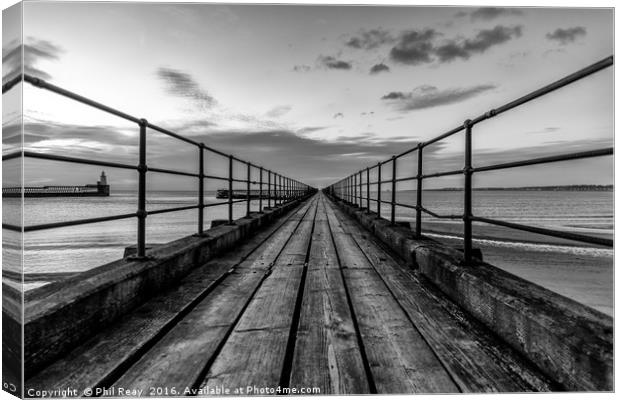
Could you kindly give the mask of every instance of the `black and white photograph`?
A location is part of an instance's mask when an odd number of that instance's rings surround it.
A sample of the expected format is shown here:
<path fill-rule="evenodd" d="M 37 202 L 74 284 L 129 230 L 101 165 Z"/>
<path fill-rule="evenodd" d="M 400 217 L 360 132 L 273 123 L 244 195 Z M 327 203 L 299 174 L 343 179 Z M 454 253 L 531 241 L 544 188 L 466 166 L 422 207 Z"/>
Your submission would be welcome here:
<path fill-rule="evenodd" d="M 348 3 L 270 3 L 29 0 L 2 5 L 2 368 L 4 398 L 154 397 L 501 394 L 552 392 L 614 395 L 614 224 L 615 10 L 612 2 L 533 4 Z"/>

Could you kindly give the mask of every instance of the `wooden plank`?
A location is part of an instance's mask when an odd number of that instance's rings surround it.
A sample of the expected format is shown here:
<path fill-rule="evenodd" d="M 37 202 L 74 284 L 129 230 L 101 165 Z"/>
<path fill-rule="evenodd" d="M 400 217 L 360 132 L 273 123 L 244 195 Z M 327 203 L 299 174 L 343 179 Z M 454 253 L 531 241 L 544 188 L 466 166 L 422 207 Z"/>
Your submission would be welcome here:
<path fill-rule="evenodd" d="M 273 267 L 272 272 L 266 279 L 253 298 L 210 368 L 200 388 L 221 386 L 233 390 L 250 386 L 276 388 L 280 381 L 295 306 L 301 284 L 304 267 L 305 257 L 311 237 L 317 197 L 313 197 L 313 204 Z"/>
<path fill-rule="evenodd" d="M 301 310 L 290 380 L 291 387 L 318 387 L 321 394 L 366 394 L 370 392 L 353 322 L 326 217 L 324 205 L 321 200 L 317 213 L 308 263 L 308 269 Z"/>
<path fill-rule="evenodd" d="M 115 382 L 115 386 L 132 388 L 147 392 L 152 387 L 160 387 L 175 388 L 181 391 L 193 387 L 197 380 L 201 378 L 204 369 L 230 331 L 257 288 L 262 282 L 269 267 L 277 258 L 291 234 L 299 227 L 300 220 L 311 206 L 309 205 L 298 212 L 264 243 L 247 259 L 236 267 L 234 273 L 229 276 L 138 361 Z"/>
<path fill-rule="evenodd" d="M 487 329 L 466 315 L 434 288 L 422 284 L 411 269 L 403 263 L 398 261 L 367 231 L 339 210 L 335 208 L 335 214 L 346 232 L 351 234 L 406 312 L 442 361 L 463 392 L 514 392 L 551 390 L 550 381 L 539 372 L 530 370 L 529 365 L 514 351 L 491 335 Z"/>
<path fill-rule="evenodd" d="M 435 354 L 414 326 L 359 248 L 353 243 L 350 235 L 342 232 L 332 232 L 342 266 L 345 279 L 374 381 L 378 393 L 444 393 L 459 392 L 458 388 Z M 325 208 L 330 224 L 338 222 L 330 205 Z M 342 246 L 352 246 L 346 249 Z"/>
<path fill-rule="evenodd" d="M 275 232 L 288 225 L 291 218 L 304 213 L 310 207 L 310 201 L 289 213 L 279 222 L 268 227 L 243 244 L 236 250 L 219 257 L 196 269 L 181 281 L 180 285 L 155 297 L 132 312 L 123 320 L 84 343 L 27 381 L 25 386 L 36 389 L 63 388 L 71 387 L 81 391 L 86 388 L 98 387 L 133 363 L 143 349 L 157 340 L 158 336 L 176 322 L 178 315 L 198 302 L 206 291 L 235 265 L 247 257 L 249 262 L 253 255 L 261 254 L 260 249 L 270 245 L 270 241 L 264 242 Z"/>

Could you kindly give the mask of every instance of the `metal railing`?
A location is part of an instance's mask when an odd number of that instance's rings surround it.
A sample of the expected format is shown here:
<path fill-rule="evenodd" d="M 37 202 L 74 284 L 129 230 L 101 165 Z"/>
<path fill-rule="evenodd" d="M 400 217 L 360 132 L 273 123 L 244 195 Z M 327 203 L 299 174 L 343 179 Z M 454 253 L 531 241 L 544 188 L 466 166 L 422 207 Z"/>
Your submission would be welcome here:
<path fill-rule="evenodd" d="M 134 123 L 139 126 L 139 138 L 138 165 L 133 165 L 120 163 L 20 150 L 3 156 L 3 162 L 21 157 L 132 170 L 138 172 L 138 190 L 137 211 L 132 213 L 27 226 L 20 226 L 2 223 L 3 229 L 27 232 L 131 218 L 137 218 L 137 246 L 136 259 L 144 259 L 146 247 L 146 217 L 152 215 L 198 209 L 198 224 L 197 235 L 204 235 L 204 208 L 228 205 L 228 223 L 233 225 L 233 203 L 246 202 L 246 217 L 251 213 L 251 185 L 259 185 L 258 212 L 263 212 L 263 199 L 267 199 L 267 207 L 275 207 L 311 194 L 315 189 L 299 181 L 223 152 L 153 124 L 144 119 L 133 116 L 59 87 L 27 74 L 23 74 L 5 83 L 2 88 L 3 94 L 23 80 L 37 87 L 60 95 Z M 146 188 L 147 172 L 160 173 L 197 178 L 198 182 L 198 204 L 194 205 L 147 211 L 146 207 L 147 193 Z M 197 148 L 199 160 L 196 173 L 147 166 L 147 128 L 189 144 Z M 228 182 L 228 201 L 204 204 L 204 184 L 206 179 Z M 218 176 L 205 173 L 205 151 L 228 160 L 228 176 Z M 233 200 L 233 183 L 246 183 L 246 199 Z M 235 179 L 233 165 L 235 161 L 245 164 L 247 168 L 245 179 Z M 259 181 L 251 180 L 252 169 L 259 172 Z M 263 181 L 266 172 L 267 182 Z M 265 188 L 267 195 L 262 195 Z"/>
<path fill-rule="evenodd" d="M 472 176 L 476 173 L 540 164 L 612 155 L 613 147 L 498 164 L 476 167 L 472 166 L 472 130 L 476 125 L 586 77 L 613 65 L 613 55 L 495 109 L 489 111 L 475 118 L 466 120 L 463 124 L 402 153 L 371 167 L 367 167 L 329 186 L 324 190 L 336 197 L 349 203 L 364 208 L 364 203 L 367 211 L 371 212 L 371 202 L 375 202 L 377 217 L 381 219 L 381 204 L 391 204 L 390 222 L 395 225 L 395 207 L 402 207 L 416 210 L 415 217 L 415 235 L 419 238 L 422 234 L 422 213 L 441 219 L 463 219 L 463 243 L 464 263 L 472 264 L 472 222 L 479 222 L 564 239 L 605 246 L 613 248 L 613 240 L 585 235 L 520 224 L 476 216 L 472 212 Z M 440 215 L 424 207 L 422 203 L 423 181 L 427 179 L 461 174 L 464 178 L 463 196 L 463 215 Z M 424 174 L 424 161 L 423 152 L 426 147 L 450 137 L 463 130 L 465 135 L 464 162 L 463 169 Z M 396 201 L 396 184 L 405 181 L 416 181 L 416 205 L 403 204 Z M 417 175 L 397 178 L 397 161 L 401 158 L 417 151 Z M 391 183 L 391 201 L 381 200 L 381 185 Z M 391 163 L 392 179 L 382 180 L 382 167 Z M 370 199 L 371 184 L 377 186 L 377 199 Z M 377 181 L 370 181 L 370 172 L 377 168 Z M 363 186 L 366 186 L 365 199 L 363 197 Z"/>

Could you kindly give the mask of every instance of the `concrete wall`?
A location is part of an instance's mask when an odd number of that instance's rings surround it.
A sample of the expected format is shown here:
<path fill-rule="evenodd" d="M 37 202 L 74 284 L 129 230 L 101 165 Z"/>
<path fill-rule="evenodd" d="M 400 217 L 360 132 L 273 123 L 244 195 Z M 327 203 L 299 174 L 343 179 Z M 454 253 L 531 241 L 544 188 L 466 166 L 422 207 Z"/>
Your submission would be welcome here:
<path fill-rule="evenodd" d="M 567 390 L 576 391 L 613 391 L 613 319 L 602 313 L 504 271 L 489 264 L 481 262 L 474 266 L 461 265 L 462 253 L 430 239 L 415 239 L 412 230 L 397 225 L 393 227 L 389 221 L 338 200 L 331 199 L 343 210 L 357 220 L 437 287 L 452 300 L 489 328 Z"/>
<path fill-rule="evenodd" d="M 263 214 L 253 213 L 250 217 L 236 220 L 234 225 L 221 225 L 207 230 L 205 237 L 189 236 L 167 244 L 155 247 L 146 253 L 150 258 L 146 261 L 135 261 L 125 258 L 90 270 L 61 282 L 53 283 L 26 293 L 25 302 L 24 335 L 24 364 L 27 378 L 64 353 L 102 329 L 162 290 L 172 286 L 195 267 L 234 247 L 238 243 L 300 204 L 299 200 L 275 209 L 266 210 Z"/>

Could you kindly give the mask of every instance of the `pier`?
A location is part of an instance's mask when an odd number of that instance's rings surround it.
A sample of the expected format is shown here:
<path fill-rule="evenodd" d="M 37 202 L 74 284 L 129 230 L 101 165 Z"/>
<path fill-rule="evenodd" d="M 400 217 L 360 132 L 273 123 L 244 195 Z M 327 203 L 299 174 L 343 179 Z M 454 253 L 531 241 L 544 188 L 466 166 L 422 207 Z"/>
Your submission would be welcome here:
<path fill-rule="evenodd" d="M 11 198 L 28 197 L 106 197 L 110 195 L 110 186 L 107 182 L 107 178 L 104 171 L 102 171 L 100 179 L 96 184 L 89 184 L 81 186 L 77 186 L 65 185 L 61 186 L 57 185 L 51 186 L 29 187 L 3 187 L 2 192 L 2 196 Z"/>
<path fill-rule="evenodd" d="M 610 345 L 610 319 L 539 287 L 527 294 L 516 285 L 494 304 L 479 296 L 480 308 L 492 307 L 489 312 L 504 312 L 505 329 L 522 307 L 531 312 L 534 298 L 540 318 L 562 311 L 566 321 L 590 322 L 579 339 L 565 336 L 571 326 L 554 326 L 555 332 L 541 330 L 541 320 L 518 319 L 525 325 L 517 330 L 529 348 L 550 353 L 562 346 L 562 356 L 546 371 L 498 335 L 449 298 L 425 274 L 415 270 L 349 215 L 345 205 L 318 193 L 290 210 L 273 224 L 237 246 L 235 250 L 195 267 L 176 285 L 152 297 L 111 325 L 102 324 L 92 337 L 67 352 L 26 380 L 26 390 L 41 390 L 53 387 L 73 387 L 81 391 L 91 388 L 124 388 L 146 393 L 156 386 L 176 391 L 162 394 L 203 393 L 210 388 L 317 388 L 322 393 L 425 393 L 542 391 L 609 387 L 611 380 Z M 53 290 L 43 288 L 28 295 L 33 314 L 48 314 L 34 310 L 64 292 L 64 313 L 55 318 L 64 331 L 75 329 L 60 322 L 64 320 L 82 328 L 76 308 L 87 306 L 81 299 L 67 305 L 66 300 L 80 288 L 66 288 Z M 510 284 L 526 282 L 500 273 L 497 278 Z M 583 364 L 586 353 L 590 362 L 604 360 L 604 364 Z M 53 348 L 60 337 L 55 335 L 46 348 Z M 440 244 L 427 242 L 418 246 L 435 246 L 440 252 Z M 549 373 L 556 367 L 565 369 L 564 373 Z M 32 321 L 26 321 L 26 333 L 30 331 Z M 514 290 L 526 296 L 517 300 Z M 91 283 L 104 284 L 93 277 Z"/>
<path fill-rule="evenodd" d="M 356 172 L 322 190 L 165 129 L 27 75 L 24 81 L 136 123 L 139 134 L 138 165 L 133 165 L 26 151 L 3 156 L 4 161 L 21 157 L 134 170 L 138 178 L 137 212 L 133 213 L 25 226 L 3 224 L 4 230 L 26 232 L 132 218 L 136 220 L 136 240 L 118 260 L 23 293 L 5 284 L 3 318 L 6 327 L 5 352 L 8 364 L 24 362 L 24 396 L 35 397 L 71 387 L 72 396 L 137 396 L 315 394 L 390 394 L 494 392 L 613 391 L 613 318 L 484 262 L 484 256 L 472 246 L 472 222 L 479 222 L 611 248 L 614 241 L 482 218 L 472 214 L 472 174 L 490 170 L 613 155 L 611 148 L 481 167 L 472 165 L 471 135 L 474 125 L 614 64 L 610 57 L 562 80 L 461 125 L 402 154 L 377 164 L 377 180 L 370 180 L 370 167 Z M 153 210 L 146 209 L 146 181 L 152 172 L 195 178 L 197 188 L 196 205 Z M 196 173 L 147 166 L 147 128 L 194 146 L 198 156 Z M 463 215 L 436 215 L 421 199 L 425 179 L 458 174 L 465 177 Z M 148 244 L 145 234 L 148 215 L 197 209 L 196 233 L 165 244 Z M 465 169 L 424 175 L 422 154 L 424 147 L 460 132 L 465 132 Z M 455 249 L 423 235 L 421 214 L 463 221 L 463 247 Z M 226 202 L 204 203 L 205 180 L 227 182 Z M 396 202 L 397 183 L 416 180 L 417 205 Z M 399 157 L 416 152 L 416 176 L 397 177 Z M 220 157 L 228 166 L 227 173 L 216 175 L 205 169 L 205 153 Z M 228 217 L 205 227 L 205 213 L 213 206 L 225 207 Z M 396 206 L 411 209 L 415 219 L 412 226 L 396 219 Z M 244 216 L 234 219 L 234 203 L 244 204 Z M 391 200 L 381 200 L 382 185 L 390 185 Z M 233 172 L 233 162 L 241 163 L 243 178 Z M 392 169 L 391 177 L 382 181 L 382 166 Z M 390 204 L 390 216 L 383 216 L 381 204 Z"/>

